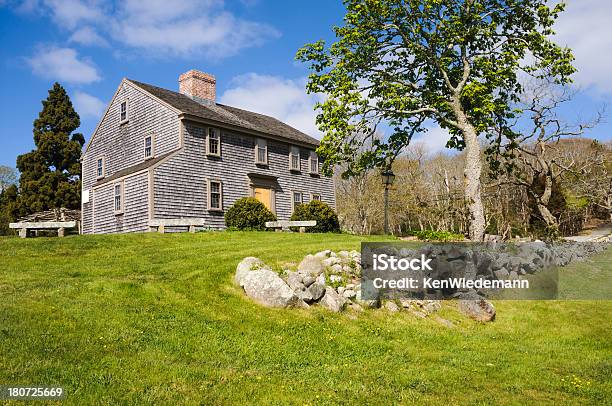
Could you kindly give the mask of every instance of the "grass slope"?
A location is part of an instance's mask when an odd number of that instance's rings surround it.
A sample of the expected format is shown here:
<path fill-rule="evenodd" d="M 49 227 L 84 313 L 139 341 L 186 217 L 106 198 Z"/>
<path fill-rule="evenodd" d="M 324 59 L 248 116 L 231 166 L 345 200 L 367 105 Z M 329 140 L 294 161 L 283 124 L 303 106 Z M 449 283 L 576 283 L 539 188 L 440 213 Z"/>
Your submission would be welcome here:
<path fill-rule="evenodd" d="M 595 404 L 608 402 L 612 394 L 611 335 L 610 320 L 612 302 L 547 302 L 513 301 L 497 302 L 498 318 L 493 324 L 479 324 L 461 316 L 449 304 L 440 314 L 457 325 L 451 329 L 432 319 L 419 320 L 407 314 L 368 311 L 356 318 L 346 314 L 332 314 L 322 309 L 298 310 L 265 309 L 250 302 L 231 282 L 235 266 L 241 258 L 253 254 L 276 266 L 322 249 L 357 249 L 362 238 L 343 235 L 260 233 L 201 233 L 172 235 L 151 234 L 28 239 L 0 238 L 0 384 L 63 385 L 68 394 L 65 404 L 198 404 L 291 403 L 306 404 L 354 403 L 516 404 L 535 403 Z M 611 254 L 603 254 L 591 262 L 595 268 L 610 271 Z M 588 264 L 580 265 L 582 272 L 589 272 Z"/>

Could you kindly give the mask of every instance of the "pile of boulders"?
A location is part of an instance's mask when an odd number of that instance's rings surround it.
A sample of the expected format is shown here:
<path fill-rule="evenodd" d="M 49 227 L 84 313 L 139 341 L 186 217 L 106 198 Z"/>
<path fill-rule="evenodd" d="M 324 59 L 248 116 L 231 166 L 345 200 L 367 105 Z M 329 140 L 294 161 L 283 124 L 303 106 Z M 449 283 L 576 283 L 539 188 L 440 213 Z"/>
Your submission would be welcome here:
<path fill-rule="evenodd" d="M 425 317 L 438 311 L 441 307 L 440 296 L 441 292 L 425 293 L 424 300 L 408 299 L 384 300 L 363 300 L 361 289 L 361 254 L 356 251 L 338 251 L 325 250 L 303 258 L 295 270 L 285 269 L 277 273 L 257 257 L 246 257 L 238 264 L 234 281 L 242 287 L 248 296 L 263 306 L 308 308 L 312 306 L 322 306 L 334 312 L 339 312 L 348 309 L 359 312 L 367 308 L 381 308 L 391 312 L 406 311 L 418 317 Z M 462 248 L 452 244 L 444 245 L 428 244 L 414 250 L 403 248 L 394 253 L 405 257 L 410 256 L 416 257 L 422 253 L 444 261 L 436 264 L 443 269 L 446 262 L 453 265 L 449 268 L 460 269 L 464 276 L 471 279 L 514 279 L 526 274 L 532 274 L 552 265 L 563 266 L 573 261 L 580 261 L 607 248 L 608 242 L 596 243 L 567 242 L 552 244 L 538 241 L 513 246 L 495 243 L 494 245 Z M 494 306 L 484 298 L 487 292 L 471 291 L 455 292 L 450 297 L 458 299 L 458 309 L 477 321 L 493 321 L 496 313 Z M 395 251 L 395 247 L 389 245 L 388 250 Z"/>
<path fill-rule="evenodd" d="M 440 302 L 435 300 L 413 300 L 403 299 L 395 301 L 365 300 L 361 299 L 361 254 L 356 251 L 341 251 L 337 253 L 330 250 L 325 250 L 303 258 L 295 271 L 287 269 L 278 274 L 256 257 L 246 257 L 238 265 L 234 281 L 242 287 L 248 296 L 262 305 L 270 307 L 289 307 L 306 308 L 317 305 L 335 312 L 350 310 L 359 312 L 367 308 L 383 308 L 391 312 L 408 311 L 419 317 L 425 317 L 441 308 Z"/>

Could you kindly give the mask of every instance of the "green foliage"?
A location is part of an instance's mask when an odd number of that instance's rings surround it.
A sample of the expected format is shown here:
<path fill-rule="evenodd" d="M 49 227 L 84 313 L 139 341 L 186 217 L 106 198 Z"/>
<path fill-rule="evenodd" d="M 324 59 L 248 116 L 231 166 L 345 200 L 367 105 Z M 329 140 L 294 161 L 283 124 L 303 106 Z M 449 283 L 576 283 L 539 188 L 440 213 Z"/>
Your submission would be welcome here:
<path fill-rule="evenodd" d="M 257 199 L 250 197 L 246 197 L 238 200 L 228 209 L 225 215 L 225 221 L 227 228 L 235 230 L 266 230 L 265 222 L 272 221 L 276 221 L 276 216 Z"/>
<path fill-rule="evenodd" d="M 38 117 L 34 122 L 33 132 L 36 149 L 17 158 L 17 167 L 21 174 L 20 179 L 18 205 L 20 213 L 25 214 L 53 208 L 64 207 L 74 209 L 80 208 L 80 185 L 81 167 L 79 162 L 84 139 L 81 133 L 73 133 L 80 125 L 80 120 L 65 90 L 59 83 L 55 83 L 49 94 L 48 98 L 42 102 L 43 108 Z"/>
<path fill-rule="evenodd" d="M 306 204 L 299 205 L 294 211 L 290 219 L 292 221 L 307 221 L 316 220 L 317 224 L 313 227 L 306 227 L 306 232 L 314 232 L 318 233 L 329 232 L 340 232 L 339 220 L 337 215 L 331 207 L 325 203 L 317 200 L 314 200 Z"/>
<path fill-rule="evenodd" d="M 346 163 L 346 176 L 374 167 L 383 167 L 395 158 L 417 133 L 425 132 L 429 120 L 435 121 L 451 133 L 447 146 L 461 149 L 465 147 L 466 128 L 471 127 L 477 133 L 487 133 L 494 125 L 510 140 L 515 135 L 509 127 L 517 113 L 512 106 L 522 90 L 518 77 L 521 71 L 536 76 L 551 76 L 560 84 L 566 84 L 574 71 L 572 52 L 551 42 L 553 23 L 565 6 L 561 3 L 550 9 L 544 0 L 481 0 L 472 2 L 451 0 L 345 0 L 346 12 L 343 25 L 333 28 L 338 40 L 328 47 L 323 40 L 307 45 L 298 51 L 296 59 L 309 63 L 311 71 L 307 88 L 310 93 L 327 94 L 325 101 L 318 104 L 317 124 L 325 135 L 317 152 L 325 159 L 324 169 L 328 174 L 336 164 Z M 383 139 L 374 135 L 376 128 L 382 125 L 392 128 L 392 133 Z M 366 134 L 361 139 L 354 134 Z"/>
<path fill-rule="evenodd" d="M 419 230 L 414 230 L 409 234 L 416 236 L 419 240 L 430 241 L 440 241 L 444 242 L 451 241 L 461 241 L 465 239 L 465 236 L 462 234 L 453 233 L 449 231 Z"/>

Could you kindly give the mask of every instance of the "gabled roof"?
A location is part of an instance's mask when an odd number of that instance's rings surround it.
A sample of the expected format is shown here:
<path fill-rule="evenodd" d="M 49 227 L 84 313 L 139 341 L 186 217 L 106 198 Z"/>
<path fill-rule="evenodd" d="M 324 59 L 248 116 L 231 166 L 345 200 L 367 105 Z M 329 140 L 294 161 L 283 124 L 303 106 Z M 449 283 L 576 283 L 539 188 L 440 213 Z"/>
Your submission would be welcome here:
<path fill-rule="evenodd" d="M 200 118 L 230 125 L 258 132 L 317 147 L 320 144 L 318 140 L 272 117 L 217 103 L 206 105 L 197 102 L 187 96 L 180 93 L 147 84 L 129 79 L 128 81 L 161 100 L 184 114 Z"/>

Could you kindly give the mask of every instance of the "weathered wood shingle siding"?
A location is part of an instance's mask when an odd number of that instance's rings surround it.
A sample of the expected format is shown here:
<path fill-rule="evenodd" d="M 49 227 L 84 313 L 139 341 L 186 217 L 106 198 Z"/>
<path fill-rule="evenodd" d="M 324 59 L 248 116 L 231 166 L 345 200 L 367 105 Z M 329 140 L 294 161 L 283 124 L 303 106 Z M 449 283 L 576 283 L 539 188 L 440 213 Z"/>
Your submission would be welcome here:
<path fill-rule="evenodd" d="M 143 232 L 148 230 L 148 172 L 145 171 L 122 179 L 124 191 L 123 196 L 124 209 L 123 214 L 115 215 L 114 208 L 114 185 L 118 182 L 110 182 L 94 189 L 93 214 L 95 225 L 92 232 L 98 234 L 113 233 L 136 232 Z"/>
<path fill-rule="evenodd" d="M 332 180 L 321 175 L 315 176 L 309 174 L 309 149 L 300 147 L 301 172 L 297 173 L 289 171 L 289 156 L 290 144 L 268 139 L 268 166 L 256 165 L 254 159 L 255 137 L 226 130 L 221 131 L 221 157 L 206 156 L 206 143 L 204 125 L 187 122 L 184 129 L 184 148 L 154 170 L 154 217 L 161 218 L 201 217 L 206 219 L 209 225 L 216 228 L 224 227 L 223 214 L 207 210 L 207 183 L 209 179 L 223 181 L 223 210 L 227 210 L 237 199 L 251 194 L 249 173 L 279 177 L 275 184 L 276 194 L 275 200 L 277 217 L 282 220 L 289 218 L 292 212 L 292 191 L 304 192 L 304 201 L 309 202 L 311 192 L 320 194 L 323 201 L 335 207 L 334 189 Z"/>
<path fill-rule="evenodd" d="M 119 171 L 140 163 L 144 158 L 144 138 L 149 135 L 153 135 L 154 143 L 154 154 L 157 156 L 179 148 L 180 144 L 179 130 L 180 121 L 176 112 L 127 81 L 123 81 L 106 114 L 101 121 L 82 159 L 83 179 L 83 190 L 90 190 L 90 203 L 82 204 L 83 222 L 83 234 L 98 232 L 98 225 L 102 224 L 101 229 L 107 230 L 110 222 L 115 221 L 112 211 L 113 200 L 99 191 L 92 193 L 92 189 L 96 182 L 97 159 L 104 158 L 105 177 L 108 177 Z M 125 220 L 120 231 L 142 231 L 142 220 L 137 223 Z M 128 99 L 128 123 L 119 124 L 120 104 Z M 95 220 L 96 226 L 94 231 L 92 208 L 95 204 L 98 215 Z M 144 191 L 142 195 L 143 202 L 138 204 L 147 204 L 148 192 Z M 104 205 L 108 205 L 110 211 L 102 209 Z M 105 213 L 108 218 L 100 218 L 101 213 Z"/>

